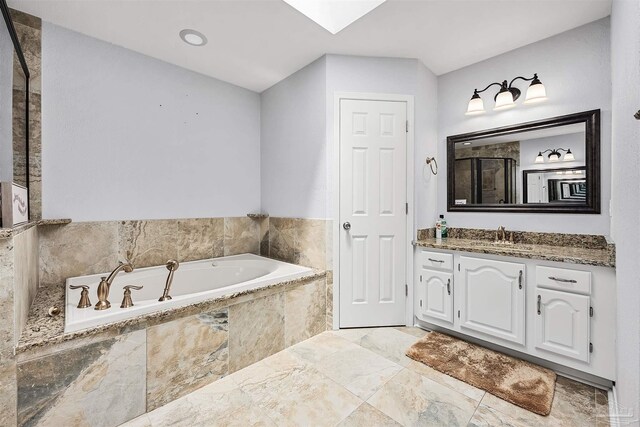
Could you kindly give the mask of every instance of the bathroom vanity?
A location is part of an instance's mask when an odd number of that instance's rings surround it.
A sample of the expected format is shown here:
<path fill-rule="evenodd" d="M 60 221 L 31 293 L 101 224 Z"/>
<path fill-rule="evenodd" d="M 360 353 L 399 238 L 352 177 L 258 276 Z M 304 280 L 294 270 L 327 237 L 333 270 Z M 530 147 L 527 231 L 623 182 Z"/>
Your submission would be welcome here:
<path fill-rule="evenodd" d="M 415 242 L 414 285 L 415 304 L 414 311 L 418 324 L 427 328 L 448 331 L 470 337 L 546 361 L 558 366 L 589 374 L 607 380 L 615 380 L 614 356 L 615 352 L 615 276 L 612 248 L 587 249 L 574 247 L 496 243 L 491 240 L 452 239 L 423 239 Z"/>

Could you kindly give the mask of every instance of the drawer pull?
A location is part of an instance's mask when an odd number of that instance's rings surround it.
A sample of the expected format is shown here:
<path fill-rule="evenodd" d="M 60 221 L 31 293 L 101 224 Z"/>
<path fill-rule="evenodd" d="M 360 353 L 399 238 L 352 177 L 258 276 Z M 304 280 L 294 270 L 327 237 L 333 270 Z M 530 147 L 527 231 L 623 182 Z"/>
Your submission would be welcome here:
<path fill-rule="evenodd" d="M 537 314 L 540 315 L 541 315 L 541 295 L 538 295 L 537 298 Z"/>
<path fill-rule="evenodd" d="M 450 286 L 451 279 L 448 279 L 447 284 L 447 289 L 448 295 L 451 295 L 451 291 Z"/>
<path fill-rule="evenodd" d="M 446 262 L 443 260 L 439 260 L 431 258 L 428 258 L 428 260 L 432 262 L 442 263 Z"/>
<path fill-rule="evenodd" d="M 552 276 L 547 277 L 551 280 L 559 282 L 568 283 L 577 283 L 577 280 L 571 279 L 567 279 L 559 278 Z"/>

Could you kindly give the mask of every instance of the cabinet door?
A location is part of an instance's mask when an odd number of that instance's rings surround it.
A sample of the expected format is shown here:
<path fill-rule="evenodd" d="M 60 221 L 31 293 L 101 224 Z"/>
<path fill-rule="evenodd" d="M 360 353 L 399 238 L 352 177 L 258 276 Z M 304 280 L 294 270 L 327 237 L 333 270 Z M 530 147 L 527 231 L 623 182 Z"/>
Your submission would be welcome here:
<path fill-rule="evenodd" d="M 524 264 L 465 257 L 460 257 L 460 275 L 457 283 L 461 286 L 460 299 L 460 307 L 461 327 L 473 330 L 505 340 L 520 344 L 525 344 L 525 283 L 524 276 L 525 268 Z"/>
<path fill-rule="evenodd" d="M 418 307 L 418 311 L 424 320 L 435 319 L 441 320 L 453 323 L 453 277 L 452 273 L 440 272 L 427 269 L 421 269 L 419 278 Z"/>
<path fill-rule="evenodd" d="M 536 348 L 541 349 L 582 361 L 588 362 L 590 353 L 589 349 L 590 337 L 590 300 L 589 296 L 544 289 L 537 289 L 535 338 Z"/>

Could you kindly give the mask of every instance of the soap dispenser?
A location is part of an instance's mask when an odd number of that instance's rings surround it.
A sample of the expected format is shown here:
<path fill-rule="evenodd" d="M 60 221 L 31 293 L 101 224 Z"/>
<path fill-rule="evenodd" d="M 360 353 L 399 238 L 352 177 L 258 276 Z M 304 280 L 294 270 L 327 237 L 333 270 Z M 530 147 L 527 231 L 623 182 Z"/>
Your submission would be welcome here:
<path fill-rule="evenodd" d="M 440 218 L 441 238 L 447 238 L 448 236 L 448 230 L 447 223 L 445 219 L 443 213 L 442 215 L 441 213 Z"/>
<path fill-rule="evenodd" d="M 441 214 L 436 222 L 435 230 L 436 238 L 437 240 L 441 240 L 442 238 L 446 238 L 448 234 L 447 229 L 447 224 L 445 218 L 444 220 L 444 215 Z"/>

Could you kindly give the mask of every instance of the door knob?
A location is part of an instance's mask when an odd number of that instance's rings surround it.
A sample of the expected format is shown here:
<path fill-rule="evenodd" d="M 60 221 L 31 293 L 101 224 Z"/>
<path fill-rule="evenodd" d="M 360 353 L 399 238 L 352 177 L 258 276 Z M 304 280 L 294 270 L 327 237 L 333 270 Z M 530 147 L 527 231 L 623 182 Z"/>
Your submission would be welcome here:
<path fill-rule="evenodd" d="M 351 225 L 349 222 L 344 222 L 346 223 L 343 223 L 343 228 L 348 231 L 349 229 L 350 231 Z"/>

